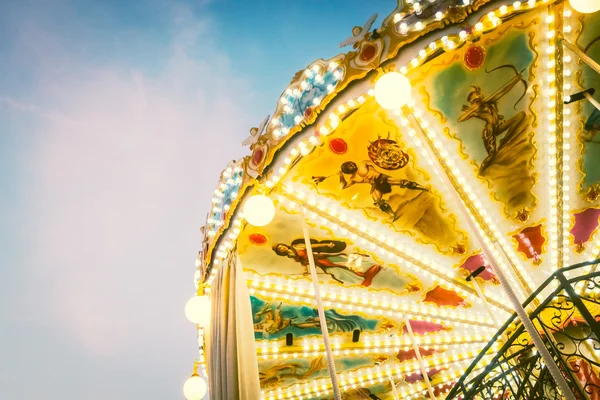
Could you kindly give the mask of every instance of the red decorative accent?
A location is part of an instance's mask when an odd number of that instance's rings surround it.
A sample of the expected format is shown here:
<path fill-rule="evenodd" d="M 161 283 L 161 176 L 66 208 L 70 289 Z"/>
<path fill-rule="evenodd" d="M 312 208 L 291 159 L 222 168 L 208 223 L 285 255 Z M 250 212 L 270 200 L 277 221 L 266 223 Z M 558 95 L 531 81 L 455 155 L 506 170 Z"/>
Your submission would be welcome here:
<path fill-rule="evenodd" d="M 464 63 L 468 68 L 473 70 L 479 68 L 484 63 L 485 57 L 485 51 L 483 47 L 475 45 L 468 48 L 465 53 L 464 58 Z"/>
<path fill-rule="evenodd" d="M 252 162 L 256 165 L 260 165 L 261 161 L 262 162 L 264 154 L 263 150 L 260 148 L 255 148 L 253 152 L 252 158 Z"/>
<path fill-rule="evenodd" d="M 491 281 L 496 284 L 499 284 L 499 281 L 497 277 L 490 266 L 484 263 L 484 258 L 482 254 L 475 254 L 477 255 L 470 256 L 459 268 L 466 270 L 470 274 L 485 264 L 485 269 L 477 276 L 485 281 Z"/>
<path fill-rule="evenodd" d="M 329 147 L 332 152 L 336 154 L 344 154 L 347 152 L 348 148 L 346 141 L 340 138 L 334 138 L 336 139 L 332 139 L 329 143 Z"/>
<path fill-rule="evenodd" d="M 454 307 L 466 305 L 465 299 L 459 296 L 455 291 L 449 290 L 443 288 L 438 285 L 427 293 L 423 302 L 430 302 L 435 304 L 440 307 L 447 306 L 454 306 Z"/>
<path fill-rule="evenodd" d="M 265 235 L 258 233 L 253 233 L 249 235 L 249 238 L 252 243 L 256 245 L 264 245 L 266 242 L 267 244 L 267 238 Z"/>
<path fill-rule="evenodd" d="M 455 381 L 452 381 L 448 382 L 444 383 L 446 384 L 439 385 L 439 384 L 433 387 L 434 396 L 436 397 L 440 396 L 441 397 L 448 393 L 446 392 L 451 389 L 456 383 Z"/>
<path fill-rule="evenodd" d="M 573 227 L 570 231 L 574 242 L 581 251 L 585 248 L 584 244 L 589 241 L 598 227 L 600 220 L 600 209 L 594 208 L 589 208 L 578 213 L 574 214 L 575 219 L 575 223 Z"/>
<path fill-rule="evenodd" d="M 375 45 L 367 43 L 362 48 L 359 56 L 361 60 L 367 62 L 373 59 L 377 53 L 377 48 Z"/>
<path fill-rule="evenodd" d="M 569 362 L 571 366 L 571 370 L 574 371 L 580 382 L 582 387 L 585 387 L 588 393 L 590 400 L 600 400 L 600 376 L 596 370 L 587 361 L 582 358 L 577 359 L 577 360 Z"/>
<path fill-rule="evenodd" d="M 313 111 L 312 107 L 307 107 L 305 111 L 304 110 L 304 115 L 305 117 L 309 117 L 311 116 Z"/>
<path fill-rule="evenodd" d="M 402 362 L 408 361 L 410 360 L 417 359 L 415 350 L 414 349 L 411 349 L 407 350 L 400 350 L 396 356 L 399 361 Z M 419 351 L 422 357 L 425 357 L 432 354 L 439 352 L 439 350 L 436 350 L 432 348 L 425 349 L 421 347 L 419 347 Z"/>
<path fill-rule="evenodd" d="M 512 237 L 517 241 L 518 245 L 517 251 L 525 255 L 529 259 L 533 259 L 535 263 L 540 263 L 541 261 L 539 257 L 542 252 L 542 247 L 546 240 L 546 239 L 542 234 L 541 229 L 542 225 L 541 224 L 534 227 L 529 227 L 525 228 L 519 233 Z"/>
<path fill-rule="evenodd" d="M 424 378 L 421 373 L 422 372 L 418 372 L 414 373 L 405 375 L 404 379 L 406 383 L 415 383 L 419 381 L 424 380 Z M 433 368 L 428 371 L 427 374 L 430 379 L 435 375 L 444 370 L 444 368 Z"/>
<path fill-rule="evenodd" d="M 423 335 L 443 331 L 451 330 L 451 328 L 448 328 L 443 325 L 431 322 L 420 320 L 408 320 L 415 335 Z M 407 326 L 403 326 L 403 333 L 407 335 L 408 331 Z"/>

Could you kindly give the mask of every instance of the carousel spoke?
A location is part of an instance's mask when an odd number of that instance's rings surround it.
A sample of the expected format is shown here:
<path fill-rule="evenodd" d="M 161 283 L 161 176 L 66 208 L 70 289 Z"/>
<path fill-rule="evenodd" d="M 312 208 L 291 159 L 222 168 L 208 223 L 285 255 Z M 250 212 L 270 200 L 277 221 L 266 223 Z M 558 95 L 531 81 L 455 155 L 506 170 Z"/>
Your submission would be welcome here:
<path fill-rule="evenodd" d="M 566 39 L 559 40 L 564 47 L 569 50 L 578 57 L 586 64 L 595 71 L 600 74 L 600 65 L 576 46 Z"/>
<path fill-rule="evenodd" d="M 330 344 L 327 323 L 321 297 L 319 283 L 314 260 L 308 227 L 303 211 L 302 216 L 302 228 L 309 262 L 310 272 L 314 289 L 314 294 L 318 309 L 318 313 L 322 335 L 327 357 L 329 372 L 335 400 L 341 400 L 334 359 Z"/>
<path fill-rule="evenodd" d="M 510 281 L 505 274 L 505 269 L 500 267 L 496 254 L 490 247 L 488 243 L 493 244 L 488 238 L 484 238 L 472 215 L 463 202 L 458 192 L 454 191 L 454 201 L 460 210 L 472 233 L 477 242 L 481 247 L 487 261 L 497 275 L 522 324 L 531 337 L 537 349 L 544 361 L 554 379 L 568 400 L 575 400 L 574 394 L 570 390 L 569 386 L 533 323 L 529 317 L 527 312 L 523 307 Z M 418 136 L 423 137 L 422 141 L 432 160 L 436 160 L 434 167 L 448 188 L 453 188 L 452 184 L 449 178 L 439 165 L 440 160 L 435 154 L 431 146 L 427 141 L 425 132 L 415 117 L 409 113 L 408 117 L 412 117 Z"/>

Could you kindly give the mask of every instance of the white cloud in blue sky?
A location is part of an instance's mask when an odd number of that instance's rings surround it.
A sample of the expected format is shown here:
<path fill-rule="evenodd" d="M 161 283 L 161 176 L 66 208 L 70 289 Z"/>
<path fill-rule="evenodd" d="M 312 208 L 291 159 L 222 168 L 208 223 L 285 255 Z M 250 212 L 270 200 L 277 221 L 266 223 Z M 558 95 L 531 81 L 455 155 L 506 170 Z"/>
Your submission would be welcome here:
<path fill-rule="evenodd" d="M 219 173 L 228 161 L 247 154 L 240 144 L 250 128 L 273 110 L 278 96 L 295 72 L 316 58 L 336 55 L 336 44 L 374 11 L 392 11 L 394 1 L 368 5 L 360 1 L 257 1 L 226 0 L 166 1 L 0 0 L 0 227 L 0 342 L 3 366 L 0 372 L 0 399 L 177 399 L 195 356 L 195 333 L 183 314 L 183 305 L 192 292 L 193 263 L 200 240 L 199 226 L 203 223 Z"/>

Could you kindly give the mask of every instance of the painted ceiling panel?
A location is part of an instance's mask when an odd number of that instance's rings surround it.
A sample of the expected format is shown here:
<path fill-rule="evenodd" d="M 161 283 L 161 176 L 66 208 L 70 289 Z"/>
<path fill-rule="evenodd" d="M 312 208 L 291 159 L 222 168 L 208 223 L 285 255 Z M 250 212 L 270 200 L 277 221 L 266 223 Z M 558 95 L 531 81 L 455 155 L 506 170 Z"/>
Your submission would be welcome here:
<path fill-rule="evenodd" d="M 237 251 L 248 279 L 263 399 L 333 399 L 321 324 L 318 314 L 303 227 L 307 223 L 337 373 L 344 399 L 393 399 L 393 383 L 400 399 L 442 398 L 512 311 L 496 271 L 501 270 L 522 302 L 558 268 L 598 257 L 600 250 L 598 231 L 600 212 L 600 112 L 590 100 L 562 104 L 582 89 L 600 90 L 598 74 L 556 42 L 561 36 L 600 61 L 600 14 L 578 15 L 564 1 L 413 1 L 399 7 L 373 32 L 354 30 L 354 49 L 331 60 L 318 60 L 297 74 L 278 102 L 274 117 L 258 128 L 250 146 L 251 155 L 227 167 L 215 192 L 197 279 L 210 285 L 230 251 Z M 376 101 L 373 90 L 376 80 L 389 70 L 406 74 L 412 85 L 412 100 L 400 110 L 386 111 Z M 243 219 L 240 205 L 250 194 L 267 194 L 276 206 L 272 223 L 258 228 Z M 495 269 L 484 257 L 486 247 L 496 263 Z"/>

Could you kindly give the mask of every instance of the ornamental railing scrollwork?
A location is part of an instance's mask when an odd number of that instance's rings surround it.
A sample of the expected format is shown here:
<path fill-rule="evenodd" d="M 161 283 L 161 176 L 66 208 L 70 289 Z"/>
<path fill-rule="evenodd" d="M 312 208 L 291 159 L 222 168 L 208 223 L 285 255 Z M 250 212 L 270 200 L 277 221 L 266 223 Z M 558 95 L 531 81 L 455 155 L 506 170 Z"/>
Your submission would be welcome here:
<path fill-rule="evenodd" d="M 583 400 L 600 400 L 600 260 L 573 265 L 555 272 L 523 303 L 530 317 L 576 398 Z M 529 399 L 563 399 L 563 395 L 551 376 L 528 334 L 514 313 L 468 368 L 445 399 Z M 487 365 L 481 365 L 480 361 L 495 345 L 501 348 Z"/>

